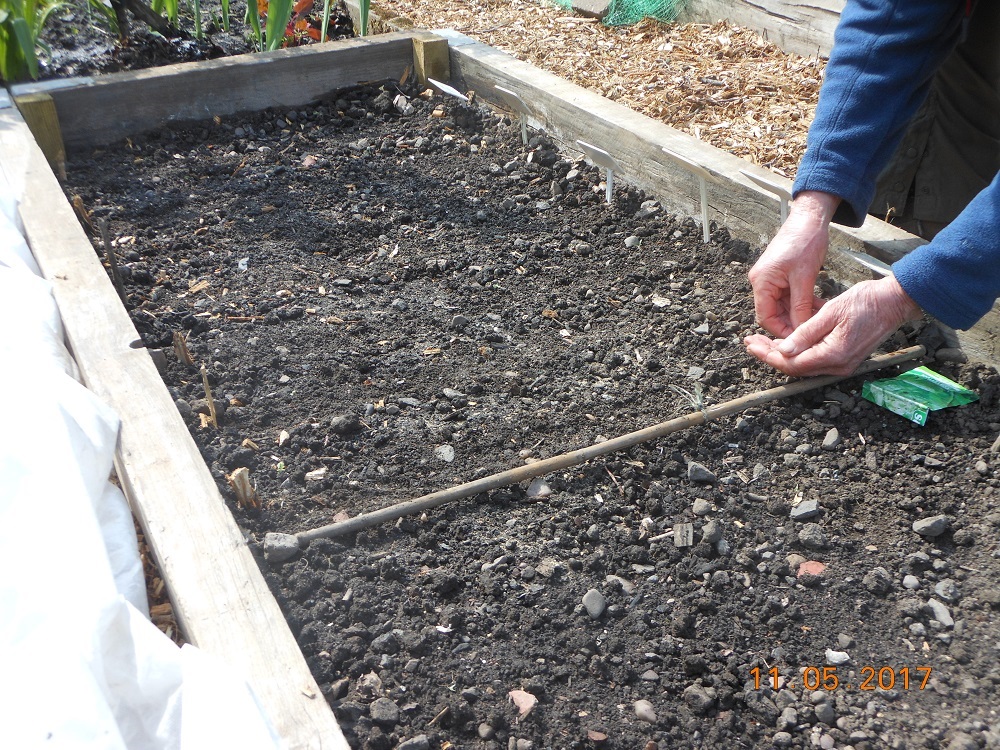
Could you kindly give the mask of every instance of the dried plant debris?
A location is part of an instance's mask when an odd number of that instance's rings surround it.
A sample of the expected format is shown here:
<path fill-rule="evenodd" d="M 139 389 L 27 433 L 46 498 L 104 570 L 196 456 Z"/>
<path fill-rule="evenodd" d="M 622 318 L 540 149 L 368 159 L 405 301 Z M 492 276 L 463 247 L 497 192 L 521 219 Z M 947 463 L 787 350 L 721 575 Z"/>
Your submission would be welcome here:
<path fill-rule="evenodd" d="M 665 24 L 649 19 L 635 26 L 610 28 L 583 17 L 570 16 L 552 4 L 518 1 L 498 2 L 471 0 L 388 0 L 378 6 L 391 17 L 405 17 L 421 28 L 452 28 L 598 93 L 740 157 L 791 178 L 805 147 L 806 134 L 818 96 L 825 60 L 786 53 L 754 31 L 722 21 L 714 24 Z"/>

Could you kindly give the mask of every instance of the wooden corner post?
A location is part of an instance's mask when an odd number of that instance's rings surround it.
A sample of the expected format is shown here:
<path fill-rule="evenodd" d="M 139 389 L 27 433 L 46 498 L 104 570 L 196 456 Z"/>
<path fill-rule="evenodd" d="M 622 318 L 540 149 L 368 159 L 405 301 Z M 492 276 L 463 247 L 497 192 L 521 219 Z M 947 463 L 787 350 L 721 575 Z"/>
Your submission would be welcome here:
<path fill-rule="evenodd" d="M 53 171 L 63 182 L 66 177 L 65 165 L 66 154 L 58 117 L 54 100 L 48 93 L 34 93 L 14 97 L 15 104 Z"/>
<path fill-rule="evenodd" d="M 418 82 L 422 85 L 426 85 L 428 77 L 443 82 L 447 82 L 451 79 L 450 66 L 449 47 L 447 39 L 430 33 L 417 33 L 412 37 L 414 69 Z"/>

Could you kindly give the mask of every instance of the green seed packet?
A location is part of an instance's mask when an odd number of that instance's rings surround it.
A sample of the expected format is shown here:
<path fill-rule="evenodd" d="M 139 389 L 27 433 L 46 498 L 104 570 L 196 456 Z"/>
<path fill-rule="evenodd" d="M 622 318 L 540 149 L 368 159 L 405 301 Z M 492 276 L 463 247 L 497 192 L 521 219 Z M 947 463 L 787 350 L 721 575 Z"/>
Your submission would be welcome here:
<path fill-rule="evenodd" d="M 926 423 L 929 412 L 951 406 L 960 406 L 978 400 L 978 395 L 941 375 L 921 366 L 893 378 L 867 382 L 863 386 L 862 397 L 922 426 Z"/>

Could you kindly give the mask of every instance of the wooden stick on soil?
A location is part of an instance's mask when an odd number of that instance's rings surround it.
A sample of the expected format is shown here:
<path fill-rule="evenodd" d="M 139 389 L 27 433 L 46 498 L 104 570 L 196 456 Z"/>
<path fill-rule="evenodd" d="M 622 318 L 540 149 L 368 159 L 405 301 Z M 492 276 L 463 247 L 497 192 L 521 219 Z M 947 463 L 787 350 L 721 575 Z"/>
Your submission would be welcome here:
<path fill-rule="evenodd" d="M 101 219 L 99 225 L 103 244 L 110 268 L 112 277 L 113 284 L 121 300 L 124 307 L 128 309 L 129 305 L 117 262 L 116 253 L 111 243 L 110 234 L 106 219 Z"/>
<path fill-rule="evenodd" d="M 466 498 L 515 484 L 532 478 L 578 465 L 603 455 L 623 450 L 686 429 L 738 413 L 750 408 L 817 389 L 876 370 L 916 360 L 925 354 L 924 346 L 915 346 L 889 354 L 875 356 L 861 364 L 853 374 L 848 376 L 822 376 L 804 379 L 754 393 L 596 444 L 439 491 L 346 520 L 296 534 L 267 533 L 264 546 L 289 550 L 308 545 L 313 540 L 344 535 L 430 509 L 454 500 Z"/>
<path fill-rule="evenodd" d="M 219 424 L 213 396 L 208 379 L 207 370 L 204 364 L 202 364 L 200 370 L 206 395 L 206 399 L 209 410 L 212 423 L 215 428 L 219 430 Z"/>

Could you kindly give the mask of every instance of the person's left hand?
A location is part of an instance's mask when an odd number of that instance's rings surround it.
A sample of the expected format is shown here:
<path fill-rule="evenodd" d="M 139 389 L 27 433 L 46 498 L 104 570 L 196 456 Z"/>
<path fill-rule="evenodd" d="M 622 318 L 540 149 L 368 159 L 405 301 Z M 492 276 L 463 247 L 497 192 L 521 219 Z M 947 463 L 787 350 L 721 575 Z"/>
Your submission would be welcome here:
<path fill-rule="evenodd" d="M 744 342 L 750 354 L 781 371 L 793 376 L 832 375 L 849 375 L 883 341 L 903 323 L 920 317 L 922 311 L 891 275 L 879 280 L 861 282 L 821 307 L 810 319 L 800 325 L 786 339 L 772 339 L 760 333 L 746 337 Z"/>

